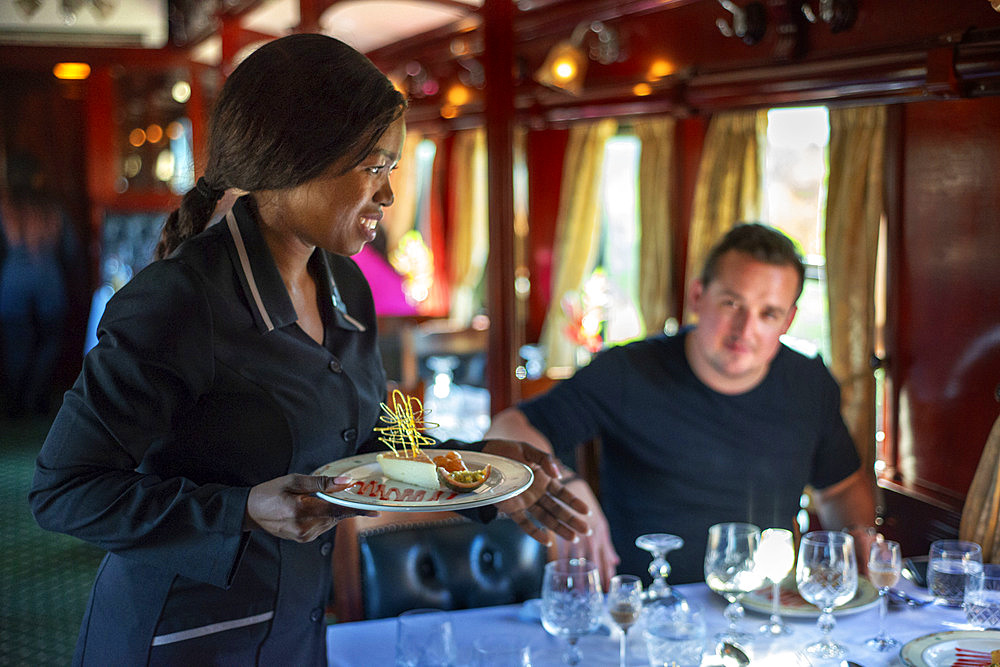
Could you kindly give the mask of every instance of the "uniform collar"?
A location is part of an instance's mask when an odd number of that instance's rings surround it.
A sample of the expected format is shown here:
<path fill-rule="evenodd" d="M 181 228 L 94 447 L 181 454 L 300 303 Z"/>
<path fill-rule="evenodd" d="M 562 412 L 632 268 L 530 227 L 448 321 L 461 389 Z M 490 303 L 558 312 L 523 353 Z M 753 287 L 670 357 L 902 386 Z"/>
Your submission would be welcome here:
<path fill-rule="evenodd" d="M 248 204 L 248 197 L 240 197 L 222 222 L 227 225 L 235 247 L 237 259 L 237 268 L 242 277 L 241 283 L 258 328 L 263 333 L 297 322 L 298 317 L 272 255 L 260 231 L 257 217 Z M 326 253 L 316 249 L 309 263 L 319 262 L 320 270 L 313 274 L 326 280 L 326 285 L 319 286 L 321 292 L 329 294 L 334 308 L 337 325 L 348 330 L 365 331 L 366 327 L 348 314 L 337 288 Z"/>

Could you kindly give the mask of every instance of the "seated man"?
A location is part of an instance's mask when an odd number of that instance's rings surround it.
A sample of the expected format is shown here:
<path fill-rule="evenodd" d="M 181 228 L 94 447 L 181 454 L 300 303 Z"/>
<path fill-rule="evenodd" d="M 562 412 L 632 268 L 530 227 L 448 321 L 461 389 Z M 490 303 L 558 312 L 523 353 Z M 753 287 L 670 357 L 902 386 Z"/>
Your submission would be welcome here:
<path fill-rule="evenodd" d="M 792 241 L 774 229 L 758 224 L 741 224 L 732 229 L 710 252 L 701 276 L 690 286 L 689 303 L 698 323 L 672 336 L 661 335 L 603 351 L 589 364 L 545 394 L 497 414 L 486 437 L 524 440 L 572 462 L 576 446 L 595 437 L 601 437 L 601 508 L 582 480 L 569 485 L 575 494 L 589 497 L 592 534 L 577 546 L 599 561 L 605 580 L 613 574 L 620 557 L 621 572 L 645 576 L 651 556 L 633 545 L 636 537 L 646 532 L 672 533 L 684 538 L 685 547 L 669 555 L 672 583 L 701 581 L 708 526 L 720 522 L 747 521 L 762 527 L 792 528 L 804 487 L 813 486 L 823 528 L 854 531 L 861 570 L 867 557 L 866 530 L 874 521 L 872 476 L 861 467 L 852 439 L 841 416 L 839 387 L 820 359 L 801 355 L 778 341 L 792 323 L 805 271 Z"/>

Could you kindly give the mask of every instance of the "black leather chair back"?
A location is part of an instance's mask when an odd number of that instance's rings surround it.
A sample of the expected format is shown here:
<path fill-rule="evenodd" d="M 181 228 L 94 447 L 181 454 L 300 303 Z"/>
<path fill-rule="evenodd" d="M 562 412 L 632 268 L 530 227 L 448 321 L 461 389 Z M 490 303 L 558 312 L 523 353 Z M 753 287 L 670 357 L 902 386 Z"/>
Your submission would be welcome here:
<path fill-rule="evenodd" d="M 417 608 L 461 609 L 519 602 L 539 596 L 547 549 L 521 531 L 511 519 L 502 517 L 485 525 L 462 519 L 383 526 L 358 535 L 364 617 L 371 619 L 397 616 L 402 611 Z"/>

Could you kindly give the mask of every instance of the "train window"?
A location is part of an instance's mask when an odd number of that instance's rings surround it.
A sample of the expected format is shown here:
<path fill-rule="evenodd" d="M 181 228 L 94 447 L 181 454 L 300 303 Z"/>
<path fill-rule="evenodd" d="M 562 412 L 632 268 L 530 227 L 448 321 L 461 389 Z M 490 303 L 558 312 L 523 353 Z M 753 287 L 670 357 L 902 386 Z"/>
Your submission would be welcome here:
<path fill-rule="evenodd" d="M 636 339 L 642 335 L 643 329 L 638 308 L 639 224 L 637 203 L 640 142 L 637 136 L 630 134 L 619 134 L 606 142 L 600 198 L 601 235 L 595 268 L 583 287 L 584 300 L 598 306 L 603 315 L 602 332 L 604 344 L 614 344 Z"/>
<path fill-rule="evenodd" d="M 830 360 L 830 341 L 826 284 L 824 230 L 829 163 L 828 159 L 829 119 L 826 107 L 777 108 L 769 111 L 766 147 L 764 151 L 764 219 L 799 242 L 806 265 L 806 277 L 795 320 L 783 340 L 789 346 L 811 355 L 821 354 L 825 360 Z"/>

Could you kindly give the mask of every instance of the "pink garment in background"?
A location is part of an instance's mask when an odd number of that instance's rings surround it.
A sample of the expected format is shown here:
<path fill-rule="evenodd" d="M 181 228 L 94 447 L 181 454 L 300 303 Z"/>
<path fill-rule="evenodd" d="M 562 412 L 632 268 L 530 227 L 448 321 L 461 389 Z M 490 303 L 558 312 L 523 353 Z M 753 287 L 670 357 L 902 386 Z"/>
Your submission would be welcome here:
<path fill-rule="evenodd" d="M 353 257 L 371 286 L 377 316 L 404 316 L 417 314 L 416 308 L 406 301 L 402 287 L 403 279 L 385 259 L 375 250 L 366 245 L 361 252 Z"/>

